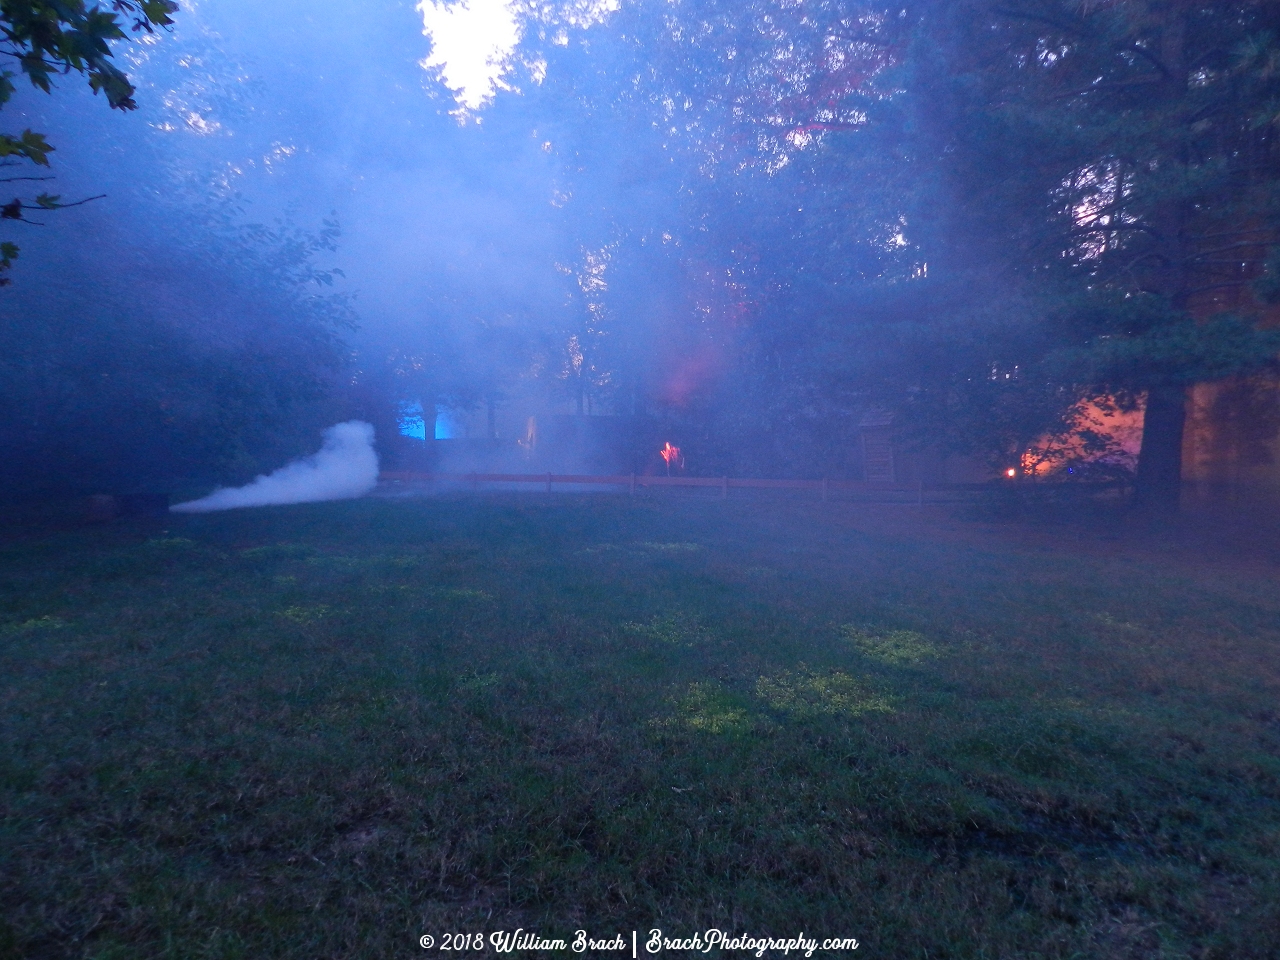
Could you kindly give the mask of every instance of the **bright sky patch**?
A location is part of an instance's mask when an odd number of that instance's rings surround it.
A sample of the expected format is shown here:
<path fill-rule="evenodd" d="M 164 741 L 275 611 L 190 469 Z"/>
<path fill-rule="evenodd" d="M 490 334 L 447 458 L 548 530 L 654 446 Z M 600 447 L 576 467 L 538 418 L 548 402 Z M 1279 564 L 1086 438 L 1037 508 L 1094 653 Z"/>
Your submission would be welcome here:
<path fill-rule="evenodd" d="M 424 68 L 438 68 L 445 84 L 454 92 L 460 106 L 465 110 L 475 110 L 493 95 L 507 59 L 519 40 L 519 26 L 507 0 L 469 0 L 451 5 L 433 0 L 421 0 L 416 9 L 422 14 L 425 34 L 432 39 L 432 54 L 421 62 Z"/>

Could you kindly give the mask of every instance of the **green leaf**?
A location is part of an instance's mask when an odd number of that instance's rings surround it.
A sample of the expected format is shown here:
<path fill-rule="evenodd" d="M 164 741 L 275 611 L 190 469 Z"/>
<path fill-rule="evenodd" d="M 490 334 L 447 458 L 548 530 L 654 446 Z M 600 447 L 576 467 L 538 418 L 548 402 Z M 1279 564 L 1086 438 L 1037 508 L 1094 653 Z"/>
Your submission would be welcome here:
<path fill-rule="evenodd" d="M 172 0 L 142 0 L 141 7 L 144 16 L 149 23 L 161 26 L 167 26 L 172 25 L 173 21 L 170 15 L 178 10 L 178 4 Z"/>
<path fill-rule="evenodd" d="M 23 132 L 21 140 L 24 155 L 40 166 L 48 166 L 47 154 L 55 149 L 46 141 L 43 134 L 36 133 L 28 129 Z"/>
<path fill-rule="evenodd" d="M 45 141 L 43 135 L 27 130 L 19 138 L 6 134 L 0 134 L 0 157 L 11 156 L 19 156 L 24 157 L 39 165 L 48 166 L 47 154 L 55 149 Z"/>

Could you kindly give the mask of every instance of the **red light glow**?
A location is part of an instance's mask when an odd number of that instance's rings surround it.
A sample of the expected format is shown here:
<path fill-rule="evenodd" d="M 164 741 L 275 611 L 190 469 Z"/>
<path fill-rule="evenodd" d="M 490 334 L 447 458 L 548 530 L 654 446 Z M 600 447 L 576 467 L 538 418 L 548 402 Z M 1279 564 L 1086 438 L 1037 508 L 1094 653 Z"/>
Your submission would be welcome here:
<path fill-rule="evenodd" d="M 683 457 L 681 455 L 680 448 L 666 442 L 663 447 L 659 452 L 666 463 L 668 476 L 670 474 L 673 464 L 678 467 L 682 467 L 684 463 Z"/>

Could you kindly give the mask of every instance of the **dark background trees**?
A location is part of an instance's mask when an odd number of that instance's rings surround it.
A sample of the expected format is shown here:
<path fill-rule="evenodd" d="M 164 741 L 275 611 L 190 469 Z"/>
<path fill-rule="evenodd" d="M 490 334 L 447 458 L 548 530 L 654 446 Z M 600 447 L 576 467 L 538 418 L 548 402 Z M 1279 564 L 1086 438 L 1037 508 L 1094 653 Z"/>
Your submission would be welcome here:
<path fill-rule="evenodd" d="M 1098 397 L 1145 408 L 1146 427 L 1137 469 L 1138 501 L 1156 512 L 1176 508 L 1187 388 L 1194 383 L 1274 368 L 1280 339 L 1258 325 L 1277 230 L 1276 19 L 1267 3 L 968 1 L 878 7 L 872 4 L 631 3 L 575 54 L 544 50 L 548 88 L 573 84 L 572 104 L 641 134 L 587 141 L 635 144 L 647 129 L 666 155 L 646 168 L 681 169 L 680 190 L 669 191 L 666 215 L 685 242 L 685 263 L 706 264 L 733 289 L 733 325 L 714 330 L 736 376 L 721 378 L 727 408 L 748 413 L 756 435 L 805 445 L 804 421 L 831 426 L 854 402 L 884 404 L 930 441 L 1013 464 L 1038 436 L 1072 430 L 1084 401 Z M 626 163 L 600 156 L 601 167 L 614 172 Z"/>
<path fill-rule="evenodd" d="M 630 0 L 611 12 L 557 2 L 519 7 L 523 36 L 493 102 L 463 111 L 417 63 L 427 50 L 410 2 L 346 22 L 328 5 L 271 19 L 247 5 L 224 21 L 197 9 L 133 60 L 143 126 L 109 127 L 74 105 L 48 129 L 87 144 L 68 186 L 110 193 L 102 214 L 85 207 L 59 215 L 82 233 L 32 242 L 49 267 L 0 306 L 14 341 L 8 422 L 50 423 L 37 397 L 80 391 L 65 410 L 96 409 L 137 430 L 125 448 L 167 478 L 233 479 L 302 447 L 323 419 L 358 408 L 390 432 L 402 400 L 494 410 L 534 384 L 567 411 L 649 414 L 685 434 L 694 470 L 833 474 L 855 439 L 859 410 L 888 410 L 907 439 L 1013 466 L 1039 438 L 1078 432 L 1090 400 L 1147 410 L 1137 474 L 1140 501 L 1158 511 L 1176 503 L 1182 418 L 1188 384 L 1269 370 L 1280 346 L 1259 321 L 1277 289 L 1276 22 L 1265 2 L 918 1 L 909 3 Z M 167 376 L 188 385 L 187 414 L 138 415 Z M 74 343 L 119 365 L 107 378 L 72 375 Z M 74 459 L 69 412 L 52 446 L 29 445 L 26 460 Z M 344 225 L 344 278 L 333 270 L 332 208 Z M 216 386 L 244 370 L 241 394 Z M 276 20 L 301 24 L 295 41 Z"/>
<path fill-rule="evenodd" d="M 2 5 L 3 50 L 40 91 L 60 93 L 55 103 L 73 102 L 70 114 L 44 113 L 42 100 L 15 88 L 8 73 L 2 89 L 18 122 L 52 121 L 55 142 L 94 160 L 59 172 L 43 134 L 5 135 L 6 156 L 15 164 L 51 166 L 77 191 L 107 191 L 91 205 L 68 204 L 50 194 L 12 200 L 5 216 L 24 232 L 24 260 L 13 266 L 14 245 L 6 248 L 6 265 L 21 274 L 0 294 L 0 327 L 7 347 L 0 358 L 0 488 L 8 499 L 100 491 L 123 493 L 184 490 L 243 480 L 313 448 L 316 436 L 349 406 L 342 375 L 351 353 L 341 340 L 354 326 L 350 300 L 331 288 L 337 274 L 320 262 L 336 250 L 337 223 L 323 222 L 310 231 L 282 217 L 262 224 L 248 217 L 246 202 L 231 191 L 217 189 L 207 165 L 165 152 L 156 141 L 167 105 L 135 101 L 135 83 L 111 60 L 112 46 L 131 30 L 153 39 L 135 63 L 174 38 L 153 28 L 171 26 L 177 5 L 168 2 L 116 3 L 115 13 L 78 3 Z M 79 71 L 111 107 L 140 114 L 145 123 L 126 126 L 94 104 L 75 114 L 75 90 L 53 90 L 55 74 Z M 33 208 L 47 214 L 31 221 Z"/>
<path fill-rule="evenodd" d="M 1036 2 L 951 4 L 933 11 L 929 32 L 938 55 L 924 60 L 916 79 L 926 128 L 946 132 L 942 182 L 952 185 L 943 209 L 980 229 L 952 228 L 967 250 L 1009 264 L 1008 288 L 1035 298 L 1023 309 L 1030 323 L 1046 323 L 1049 335 L 1021 364 L 1067 389 L 1142 399 L 1146 421 L 1137 470 L 1137 500 L 1148 508 L 1166 512 L 1177 505 L 1187 389 L 1190 384 L 1273 367 L 1280 340 L 1256 327 L 1259 303 L 1250 295 L 1276 237 L 1280 156 L 1275 148 L 1276 21 L 1272 5 L 1253 2 L 1126 2 L 1084 3 Z"/>

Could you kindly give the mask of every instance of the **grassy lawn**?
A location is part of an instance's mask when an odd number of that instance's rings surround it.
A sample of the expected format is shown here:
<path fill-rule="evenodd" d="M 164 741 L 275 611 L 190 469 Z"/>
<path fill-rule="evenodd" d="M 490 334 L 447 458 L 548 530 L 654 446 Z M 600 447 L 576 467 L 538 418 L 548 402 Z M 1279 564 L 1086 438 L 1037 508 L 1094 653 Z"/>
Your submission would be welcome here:
<path fill-rule="evenodd" d="M 609 935 L 651 930 L 682 937 L 711 927 L 757 936 L 856 937 L 869 957 L 1275 957 L 1280 941 L 1280 598 L 1275 572 L 1202 574 L 1152 560 L 860 530 L 855 506 L 810 503 L 499 495 L 310 505 L 126 523 L 7 542 L 0 558 L 0 957 L 422 957 L 421 934 L 527 929 L 545 936 Z"/>

